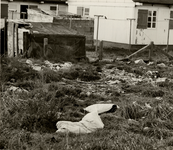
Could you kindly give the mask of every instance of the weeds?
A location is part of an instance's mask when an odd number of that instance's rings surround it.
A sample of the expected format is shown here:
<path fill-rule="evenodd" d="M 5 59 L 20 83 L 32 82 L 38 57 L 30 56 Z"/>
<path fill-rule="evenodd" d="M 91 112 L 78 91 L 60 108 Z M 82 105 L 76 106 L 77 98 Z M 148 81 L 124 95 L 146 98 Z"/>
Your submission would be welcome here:
<path fill-rule="evenodd" d="M 62 71 L 56 72 L 46 68 L 39 72 L 33 70 L 25 64 L 20 62 L 16 59 L 11 59 L 3 58 L 2 68 L 4 72 L 1 76 L 2 78 L 1 89 L 0 122 L 0 132 L 1 136 L 0 141 L 0 149 L 24 150 L 49 149 L 89 150 L 99 150 L 103 149 L 112 150 L 116 149 L 121 150 L 128 149 L 139 150 L 137 149 L 150 150 L 158 149 L 164 147 L 171 148 L 173 141 L 171 138 L 173 135 L 173 110 L 171 106 L 173 104 L 172 100 L 173 96 L 171 91 L 172 87 L 172 83 L 167 83 L 154 87 L 147 83 L 142 83 L 134 85 L 129 85 L 123 84 L 122 89 L 126 92 L 120 94 L 115 91 L 111 91 L 112 95 L 106 97 L 95 93 L 87 94 L 85 90 L 75 82 L 76 79 L 84 81 L 90 81 L 99 80 L 102 68 L 97 64 L 93 65 L 89 64 L 77 64 L 69 71 Z M 56 129 L 56 122 L 61 120 L 72 121 L 80 121 L 85 114 L 83 109 L 89 105 L 99 102 L 107 103 L 110 99 L 121 107 L 115 113 L 101 114 L 101 118 L 104 124 L 104 129 L 96 131 L 98 132 L 82 135 L 78 135 L 69 133 L 65 134 L 59 134 L 55 133 Z M 113 64 L 109 66 L 110 68 L 118 66 L 118 68 L 137 75 L 141 75 L 145 71 L 133 64 L 129 65 L 116 62 L 118 64 Z M 19 93 L 6 91 L 10 85 L 13 85 L 27 90 L 28 92 Z M 160 70 L 162 75 L 167 74 L 164 69 Z M 156 99 L 159 95 L 162 99 Z M 146 107 L 145 103 L 146 103 L 151 107 Z M 165 143 L 161 143 L 164 139 Z M 109 92 L 108 89 L 105 93 Z"/>

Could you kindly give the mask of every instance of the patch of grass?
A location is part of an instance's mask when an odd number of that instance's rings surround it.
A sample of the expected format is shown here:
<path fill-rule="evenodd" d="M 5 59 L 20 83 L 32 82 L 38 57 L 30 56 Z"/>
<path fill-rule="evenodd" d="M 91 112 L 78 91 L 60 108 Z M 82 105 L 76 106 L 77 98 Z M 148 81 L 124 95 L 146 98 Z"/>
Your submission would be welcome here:
<path fill-rule="evenodd" d="M 160 90 L 150 89 L 146 89 L 146 90 L 142 92 L 142 95 L 150 97 L 163 97 L 165 93 L 163 92 L 165 91 Z"/>

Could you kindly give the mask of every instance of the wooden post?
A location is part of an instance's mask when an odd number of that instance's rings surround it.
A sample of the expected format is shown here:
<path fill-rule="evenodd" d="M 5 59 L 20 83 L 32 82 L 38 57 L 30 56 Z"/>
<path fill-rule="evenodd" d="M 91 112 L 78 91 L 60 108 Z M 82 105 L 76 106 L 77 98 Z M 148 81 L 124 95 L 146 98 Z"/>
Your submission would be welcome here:
<path fill-rule="evenodd" d="M 170 19 L 166 19 L 164 20 L 168 20 L 168 29 L 167 42 L 167 46 L 166 49 L 168 53 L 169 50 L 169 42 L 170 30 L 170 21 L 173 20 L 172 18 L 168 18 Z"/>
<path fill-rule="evenodd" d="M 24 22 L 25 20 L 25 15 L 27 15 L 27 13 L 25 12 L 21 12 L 23 20 Z"/>
<path fill-rule="evenodd" d="M 17 56 L 19 53 L 19 34 L 18 29 L 18 25 L 17 23 L 16 30 L 16 40 L 17 44 L 16 42 L 17 46 L 16 44 Z"/>
<path fill-rule="evenodd" d="M 43 53 L 44 57 L 46 57 L 46 55 L 48 44 L 48 38 L 44 38 L 44 42 Z"/>
<path fill-rule="evenodd" d="M 99 52 L 99 60 L 102 60 L 103 56 L 103 41 L 100 41 Z"/>
<path fill-rule="evenodd" d="M 18 24 L 15 23 L 14 26 L 14 48 L 15 56 L 18 56 L 19 52 L 18 51 Z"/>
<path fill-rule="evenodd" d="M 97 27 L 96 40 L 96 45 L 95 52 L 97 52 L 98 44 L 98 38 L 99 26 L 99 18 L 104 16 L 101 15 L 93 15 L 97 17 Z"/>
<path fill-rule="evenodd" d="M 72 14 L 70 17 L 70 22 L 69 29 L 71 29 L 72 25 Z"/>
<path fill-rule="evenodd" d="M 7 20 L 8 19 L 4 18 L 4 42 L 3 40 L 4 44 L 4 54 L 6 54 L 7 46 L 6 48 L 7 42 Z"/>
<path fill-rule="evenodd" d="M 132 21 L 136 19 L 132 18 L 127 18 L 127 20 L 130 20 L 130 28 L 129 41 L 129 52 L 131 49 L 131 32 L 132 28 L 131 30 L 132 26 Z"/>
<path fill-rule="evenodd" d="M 166 47 L 168 53 L 169 49 L 169 40 L 170 28 L 170 20 L 168 20 L 168 29 L 167 42 L 167 49 Z"/>
<path fill-rule="evenodd" d="M 27 40 L 28 32 L 23 32 L 23 52 L 24 54 L 27 50 L 27 44 L 28 46 Z"/>
<path fill-rule="evenodd" d="M 12 49 L 13 53 L 13 57 L 15 57 L 16 53 L 15 55 L 15 23 L 13 23 L 12 28 L 13 28 L 12 33 L 13 31 L 12 36 L 13 44 Z"/>
<path fill-rule="evenodd" d="M 151 61 L 151 56 L 154 48 L 154 44 L 153 40 L 150 44 L 149 55 L 149 61 Z"/>

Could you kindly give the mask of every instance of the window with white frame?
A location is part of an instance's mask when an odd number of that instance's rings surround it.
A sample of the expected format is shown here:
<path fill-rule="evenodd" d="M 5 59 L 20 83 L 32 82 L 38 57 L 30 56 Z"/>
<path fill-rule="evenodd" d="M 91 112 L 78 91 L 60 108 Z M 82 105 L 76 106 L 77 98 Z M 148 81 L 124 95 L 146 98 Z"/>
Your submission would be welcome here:
<path fill-rule="evenodd" d="M 138 13 L 137 28 L 140 29 L 145 29 L 149 28 L 147 29 L 152 29 L 156 28 L 157 21 L 156 23 L 157 17 L 157 11 L 154 10 L 140 9 L 139 8 Z"/>
<path fill-rule="evenodd" d="M 84 11 L 84 16 L 89 16 L 89 8 L 85 8 Z"/>
<path fill-rule="evenodd" d="M 148 28 L 156 28 L 156 20 L 157 12 L 155 11 L 150 11 L 149 9 L 148 14 Z"/>
<path fill-rule="evenodd" d="M 77 7 L 77 15 L 84 16 L 89 16 L 89 13 L 90 9 L 86 7 Z"/>

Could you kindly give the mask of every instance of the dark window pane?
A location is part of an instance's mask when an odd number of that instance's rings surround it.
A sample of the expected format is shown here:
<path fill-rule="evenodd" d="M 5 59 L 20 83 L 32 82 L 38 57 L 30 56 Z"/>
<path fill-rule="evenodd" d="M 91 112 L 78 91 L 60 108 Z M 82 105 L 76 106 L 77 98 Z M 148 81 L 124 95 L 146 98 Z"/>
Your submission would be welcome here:
<path fill-rule="evenodd" d="M 89 14 L 89 8 L 85 8 L 85 12 L 88 12 Z"/>
<path fill-rule="evenodd" d="M 50 6 L 50 10 L 56 11 L 57 7 L 55 6 Z"/>
<path fill-rule="evenodd" d="M 153 22 L 156 22 L 156 17 L 153 17 Z"/>
<path fill-rule="evenodd" d="M 28 19 L 27 8 L 28 10 L 28 5 L 21 5 L 20 8 L 21 8 L 20 11 L 21 15 L 20 13 L 20 19 Z"/>
<path fill-rule="evenodd" d="M 85 15 L 89 15 L 89 8 L 85 8 Z"/>
<path fill-rule="evenodd" d="M 156 23 L 153 23 L 152 26 L 152 28 L 155 28 L 156 27 Z"/>
<path fill-rule="evenodd" d="M 151 17 L 148 17 L 148 21 L 150 22 L 151 21 Z"/>
<path fill-rule="evenodd" d="M 153 16 L 156 16 L 156 11 L 153 11 Z"/>
<path fill-rule="evenodd" d="M 151 23 L 148 23 L 148 27 L 150 28 L 151 27 Z"/>

